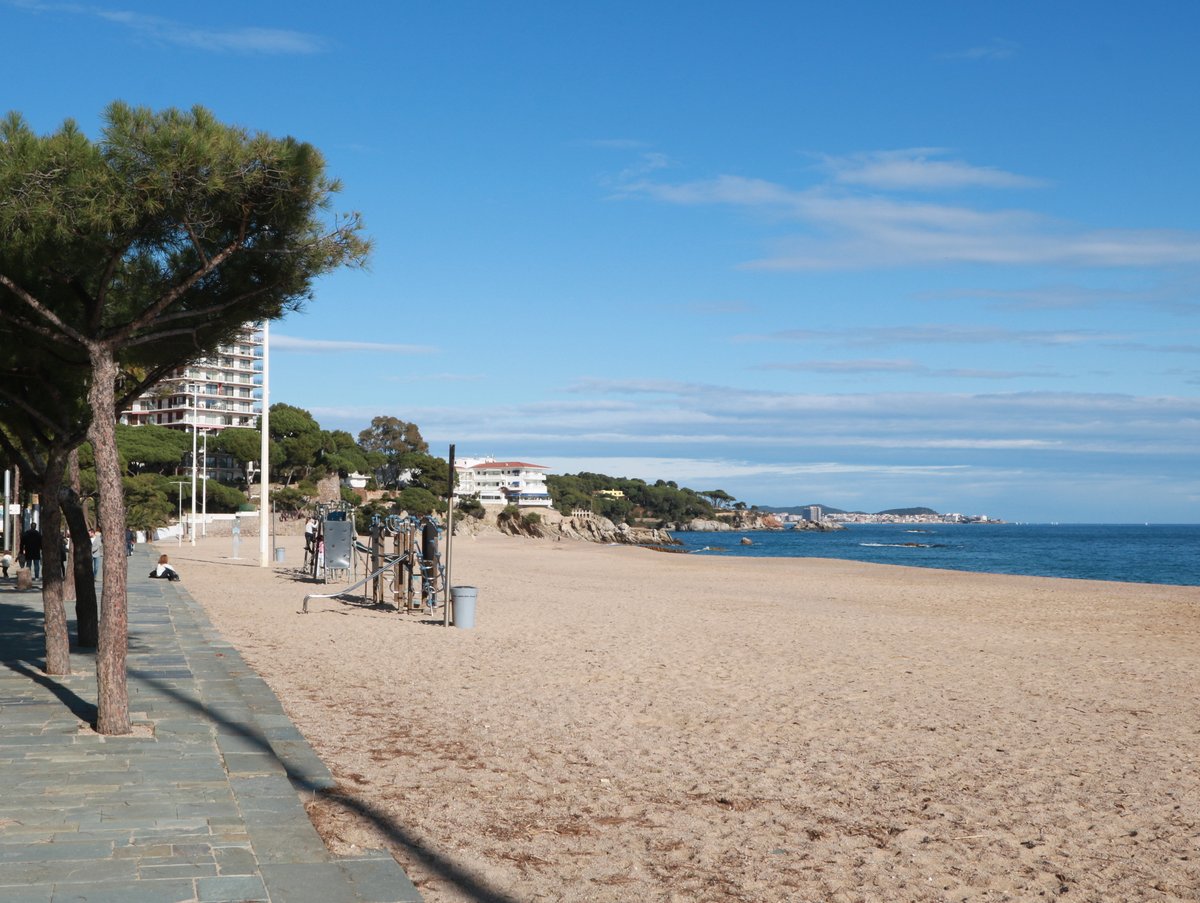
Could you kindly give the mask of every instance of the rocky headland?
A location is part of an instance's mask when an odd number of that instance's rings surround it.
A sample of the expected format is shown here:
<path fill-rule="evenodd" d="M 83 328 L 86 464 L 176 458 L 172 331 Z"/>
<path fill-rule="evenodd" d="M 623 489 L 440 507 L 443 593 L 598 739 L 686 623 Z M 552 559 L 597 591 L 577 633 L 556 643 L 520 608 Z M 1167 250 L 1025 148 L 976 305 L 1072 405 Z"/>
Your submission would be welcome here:
<path fill-rule="evenodd" d="M 592 514 L 565 515 L 554 509 L 539 509 L 508 514 L 503 511 L 487 511 L 483 518 L 455 517 L 454 535 L 476 535 L 489 532 L 499 532 L 507 535 L 633 545 L 666 546 L 679 545 L 668 530 L 617 524 L 606 518 Z"/>
<path fill-rule="evenodd" d="M 601 516 L 588 513 L 565 515 L 554 509 L 541 508 L 516 512 L 487 510 L 482 518 L 458 515 L 454 520 L 454 535 L 477 535 L 490 532 L 534 538 L 567 539 L 607 544 L 611 543 L 650 546 L 680 546 L 671 533 L 684 531 L 717 532 L 781 531 L 792 528 L 774 514 L 738 512 L 727 518 L 713 519 L 698 518 L 657 528 L 619 524 Z M 796 530 L 829 531 L 845 529 L 841 525 L 833 522 L 816 523 L 804 521 L 793 526 Z"/>
<path fill-rule="evenodd" d="M 696 518 L 690 521 L 667 526 L 668 531 L 717 532 L 777 531 L 788 529 L 825 532 L 844 529 L 842 525 L 828 521 L 817 522 L 803 521 L 796 523 L 794 527 L 788 527 L 777 515 L 748 512 L 737 512 L 731 518 L 711 519 Z"/>

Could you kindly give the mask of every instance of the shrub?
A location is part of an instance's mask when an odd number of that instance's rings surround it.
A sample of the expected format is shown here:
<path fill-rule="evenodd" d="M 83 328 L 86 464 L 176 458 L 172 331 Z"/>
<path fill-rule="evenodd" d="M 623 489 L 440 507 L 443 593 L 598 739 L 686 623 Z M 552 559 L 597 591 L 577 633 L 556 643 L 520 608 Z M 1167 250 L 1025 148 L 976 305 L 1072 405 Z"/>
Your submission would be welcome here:
<path fill-rule="evenodd" d="M 277 511 L 297 513 L 305 509 L 308 504 L 308 499 L 299 489 L 291 487 L 285 487 L 271 492 L 270 498 L 274 502 Z"/>
<path fill-rule="evenodd" d="M 485 508 L 477 497 L 474 496 L 461 499 L 455 509 L 465 515 L 470 516 L 476 519 L 482 519 L 485 514 Z"/>

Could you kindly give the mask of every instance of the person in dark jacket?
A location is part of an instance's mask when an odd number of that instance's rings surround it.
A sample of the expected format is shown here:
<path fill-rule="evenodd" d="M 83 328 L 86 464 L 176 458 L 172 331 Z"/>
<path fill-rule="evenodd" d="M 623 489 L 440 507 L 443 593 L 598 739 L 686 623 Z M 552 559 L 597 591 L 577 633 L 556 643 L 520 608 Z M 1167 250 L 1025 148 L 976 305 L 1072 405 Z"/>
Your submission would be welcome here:
<path fill-rule="evenodd" d="M 36 525 L 34 525 L 22 533 L 20 544 L 20 555 L 25 564 L 31 568 L 34 579 L 41 579 L 42 537 Z"/>

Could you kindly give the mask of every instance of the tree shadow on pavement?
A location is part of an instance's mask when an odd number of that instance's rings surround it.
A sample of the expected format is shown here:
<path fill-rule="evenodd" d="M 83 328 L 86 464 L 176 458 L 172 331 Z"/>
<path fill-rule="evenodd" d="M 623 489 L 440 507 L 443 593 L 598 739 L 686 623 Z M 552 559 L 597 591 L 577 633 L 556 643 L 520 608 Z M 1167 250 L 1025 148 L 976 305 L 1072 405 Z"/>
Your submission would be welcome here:
<path fill-rule="evenodd" d="M 0 601 L 0 662 L 10 670 L 47 689 L 74 715 L 93 726 L 97 719 L 97 707 L 66 686 L 58 676 L 45 674 L 45 646 L 44 617 L 40 611 L 26 604 L 13 604 Z"/>
<path fill-rule="evenodd" d="M 130 675 L 172 697 L 221 727 L 237 734 L 271 755 L 279 762 L 296 788 L 333 802 L 374 825 L 396 846 L 402 848 L 432 874 L 451 884 L 472 903 L 522 903 L 518 899 L 490 885 L 466 866 L 428 847 L 380 808 L 340 788 L 330 789 L 319 785 L 297 773 L 289 763 L 278 756 L 264 735 L 250 728 L 241 721 L 227 718 L 216 708 L 202 704 L 183 694 L 169 683 L 141 673 L 131 668 Z"/>

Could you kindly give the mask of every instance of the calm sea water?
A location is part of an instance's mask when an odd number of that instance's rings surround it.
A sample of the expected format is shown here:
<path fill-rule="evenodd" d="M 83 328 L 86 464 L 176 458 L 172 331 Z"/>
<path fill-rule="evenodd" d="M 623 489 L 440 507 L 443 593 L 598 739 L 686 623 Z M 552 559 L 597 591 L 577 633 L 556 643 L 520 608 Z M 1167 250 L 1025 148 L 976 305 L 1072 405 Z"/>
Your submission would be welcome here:
<path fill-rule="evenodd" d="M 1067 525 L 1029 524 L 931 525 L 847 525 L 846 530 L 824 533 L 801 531 L 729 533 L 673 533 L 690 553 L 757 557 L 819 557 L 981 572 L 1200 586 L 1200 525 Z M 740 545 L 742 536 L 752 539 L 752 546 Z"/>

